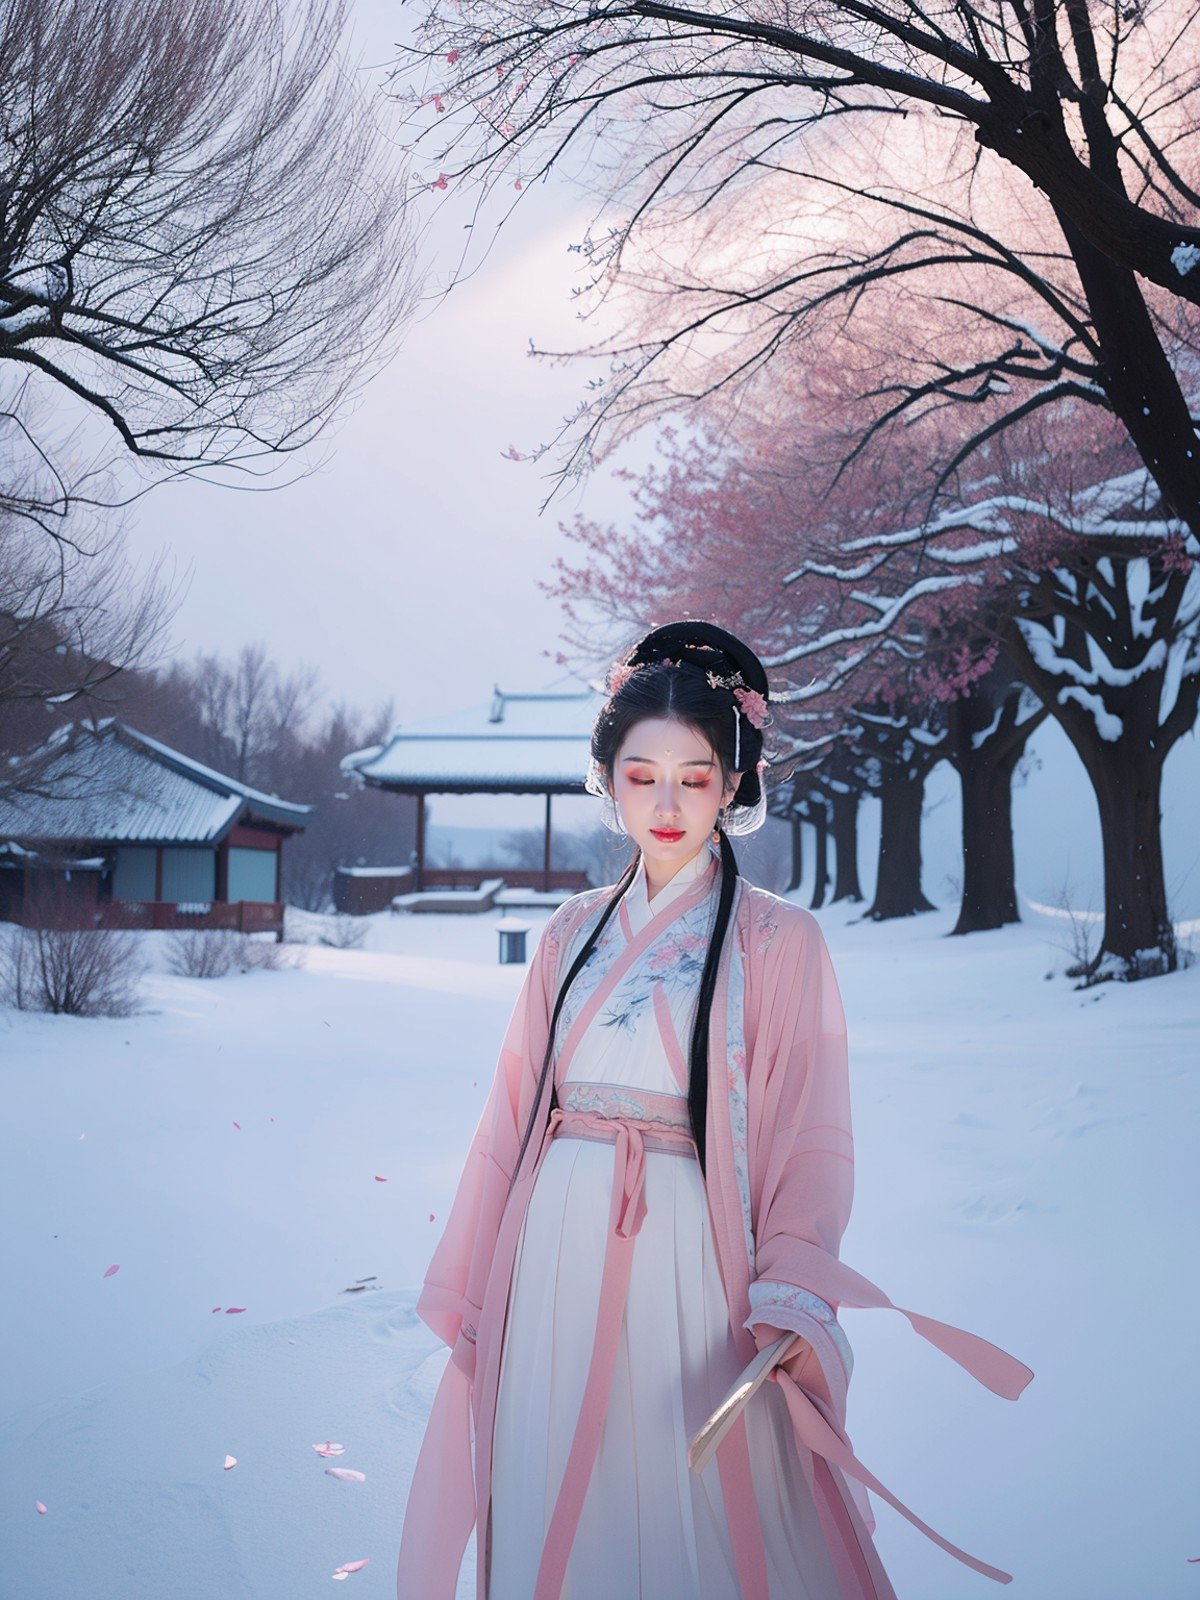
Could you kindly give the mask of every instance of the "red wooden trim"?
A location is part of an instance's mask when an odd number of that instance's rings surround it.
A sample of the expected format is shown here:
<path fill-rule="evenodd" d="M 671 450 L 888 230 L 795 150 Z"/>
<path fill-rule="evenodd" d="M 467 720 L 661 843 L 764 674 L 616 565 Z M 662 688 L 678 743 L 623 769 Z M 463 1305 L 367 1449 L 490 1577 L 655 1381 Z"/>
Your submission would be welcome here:
<path fill-rule="evenodd" d="M 277 849 L 284 835 L 270 829 L 248 827 L 240 824 L 233 827 L 225 837 L 225 843 L 235 847 L 257 849 L 268 851 Z"/>

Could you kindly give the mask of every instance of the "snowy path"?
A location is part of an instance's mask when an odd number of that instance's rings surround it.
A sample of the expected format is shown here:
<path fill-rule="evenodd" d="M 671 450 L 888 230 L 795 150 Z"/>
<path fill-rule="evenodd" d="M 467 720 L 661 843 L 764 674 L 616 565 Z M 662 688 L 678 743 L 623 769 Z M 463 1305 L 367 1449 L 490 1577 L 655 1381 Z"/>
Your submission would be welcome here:
<path fill-rule="evenodd" d="M 404 1493 L 443 1355 L 410 1306 L 478 1115 L 521 970 L 496 967 L 493 919 L 376 919 L 366 951 L 309 950 L 304 970 L 197 982 L 155 973 L 147 982 L 149 1014 L 125 1023 L 0 1016 L 2 1206 L 10 1224 L 0 1245 L 5 1297 L 1 1593 L 57 1600 L 300 1600 L 323 1591 L 339 1563 L 368 1559 L 347 1581 L 357 1594 L 390 1600 Z M 1082 995 L 1042 975 L 1065 964 L 1048 918 L 995 934 L 948 940 L 949 911 L 886 926 L 852 925 L 842 907 L 823 917 L 851 1022 L 859 1185 L 845 1256 L 903 1304 L 979 1331 L 1032 1364 L 1038 1377 L 1015 1406 L 986 1393 L 888 1312 L 845 1313 L 856 1360 L 849 1427 L 859 1454 L 893 1490 L 949 1537 L 1017 1574 L 1009 1593 L 1025 1600 L 1173 1600 L 1198 1593 L 1197 1421 L 1191 1350 L 1200 1304 L 1194 1271 L 1200 971 Z M 902 1600 L 962 1600 L 991 1591 L 881 1505 L 879 1543 Z M 329 1464 L 365 1472 L 365 1484 L 330 1479 Z M 330 1438 L 347 1448 L 327 1461 L 310 1447 Z"/>

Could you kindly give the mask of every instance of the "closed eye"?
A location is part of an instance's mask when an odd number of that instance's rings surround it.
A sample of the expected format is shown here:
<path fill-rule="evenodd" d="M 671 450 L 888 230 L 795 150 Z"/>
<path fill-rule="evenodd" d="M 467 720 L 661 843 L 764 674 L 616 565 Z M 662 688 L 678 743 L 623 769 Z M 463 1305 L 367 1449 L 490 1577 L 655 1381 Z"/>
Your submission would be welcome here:
<path fill-rule="evenodd" d="M 701 781 L 690 781 L 684 780 L 683 787 L 695 789 L 703 789 L 707 787 L 710 780 L 706 779 Z M 630 777 L 628 781 L 638 786 L 644 786 L 652 783 L 655 780 L 634 778 Z"/>

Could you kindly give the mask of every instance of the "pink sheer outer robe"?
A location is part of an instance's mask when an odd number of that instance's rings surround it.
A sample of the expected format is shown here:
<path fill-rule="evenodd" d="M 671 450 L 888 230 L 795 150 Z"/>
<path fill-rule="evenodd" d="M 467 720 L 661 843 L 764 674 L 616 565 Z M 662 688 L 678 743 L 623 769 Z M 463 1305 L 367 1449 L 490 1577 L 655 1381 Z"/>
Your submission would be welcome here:
<path fill-rule="evenodd" d="M 833 967 L 813 914 L 739 880 L 710 1018 L 706 1193 L 731 1326 L 745 1363 L 781 1329 L 798 1331 L 805 1341 L 772 1378 L 782 1386 L 844 1600 L 896 1600 L 870 1537 L 874 1524 L 864 1488 L 871 1488 L 959 1560 L 1004 1583 L 1009 1575 L 962 1551 L 912 1513 L 856 1458 L 845 1430 L 850 1351 L 837 1319 L 838 1306 L 894 1308 L 922 1335 L 996 1393 L 1015 1399 L 1033 1375 L 1028 1367 L 982 1338 L 899 1306 L 837 1256 L 853 1196 L 853 1170 L 845 1021 Z M 505 1317 L 520 1227 L 548 1141 L 550 1079 L 544 1088 L 534 1135 L 516 1171 L 521 1138 L 532 1107 L 561 971 L 560 954 L 583 924 L 599 916 L 611 891 L 603 888 L 570 899 L 551 917 L 530 963 L 450 1213 L 417 1302 L 417 1313 L 451 1350 L 416 1465 L 405 1516 L 397 1573 L 397 1600 L 453 1600 L 465 1548 L 478 1515 L 478 1600 L 486 1600 L 492 1442 Z M 745 1600 L 767 1600 L 765 1569 L 742 1424 L 737 1424 L 717 1451 L 727 1512 L 738 1529 L 737 1557 Z"/>

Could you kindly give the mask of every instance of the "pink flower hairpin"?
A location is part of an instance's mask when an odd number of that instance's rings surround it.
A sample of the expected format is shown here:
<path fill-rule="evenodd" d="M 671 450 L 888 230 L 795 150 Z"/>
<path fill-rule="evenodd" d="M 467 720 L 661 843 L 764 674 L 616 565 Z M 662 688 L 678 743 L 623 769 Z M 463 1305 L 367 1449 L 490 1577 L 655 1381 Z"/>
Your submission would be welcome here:
<path fill-rule="evenodd" d="M 740 707 L 742 712 L 756 729 L 761 730 L 766 724 L 768 717 L 768 709 L 766 700 L 760 692 L 744 687 L 735 687 L 732 692 Z"/>

